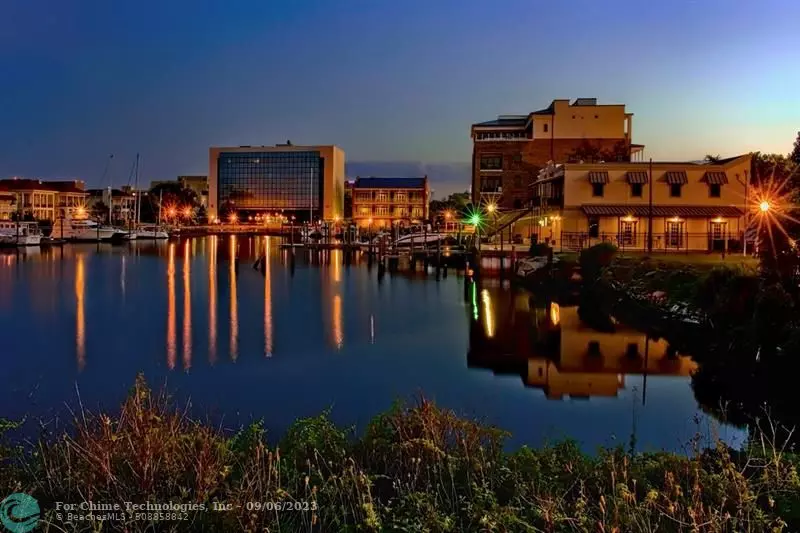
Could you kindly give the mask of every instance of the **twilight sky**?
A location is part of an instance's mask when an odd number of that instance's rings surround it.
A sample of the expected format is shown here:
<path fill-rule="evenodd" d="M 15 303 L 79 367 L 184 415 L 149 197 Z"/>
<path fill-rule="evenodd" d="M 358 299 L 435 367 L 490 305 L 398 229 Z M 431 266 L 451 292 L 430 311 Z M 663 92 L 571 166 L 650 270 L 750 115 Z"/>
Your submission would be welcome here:
<path fill-rule="evenodd" d="M 658 159 L 697 159 L 708 153 L 727 155 L 753 150 L 789 152 L 800 123 L 800 2 L 793 0 L 548 1 L 540 0 L 218 0 L 1 0 L 0 5 L 0 176 L 77 177 L 98 186 L 108 154 L 116 154 L 110 174 L 118 185 L 126 183 L 136 151 L 143 155 L 143 180 L 171 178 L 179 174 L 206 174 L 210 145 L 272 144 L 290 139 L 296 144 L 338 144 L 348 155 L 348 175 L 429 169 L 436 192 L 467 187 L 471 152 L 469 124 L 504 114 L 520 114 L 547 106 L 553 98 L 598 97 L 601 103 L 625 103 L 634 115 L 634 142 L 647 144 L 646 156 Z"/>

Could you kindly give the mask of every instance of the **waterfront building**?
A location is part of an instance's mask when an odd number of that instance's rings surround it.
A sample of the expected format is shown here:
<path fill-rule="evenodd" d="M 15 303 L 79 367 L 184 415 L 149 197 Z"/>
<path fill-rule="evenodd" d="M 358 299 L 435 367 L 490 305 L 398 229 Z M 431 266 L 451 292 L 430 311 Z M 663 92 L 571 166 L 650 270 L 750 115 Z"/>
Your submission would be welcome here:
<path fill-rule="evenodd" d="M 106 209 L 112 207 L 112 221 L 116 223 L 129 223 L 135 219 L 135 214 L 136 196 L 134 191 L 130 186 L 126 186 L 121 189 L 93 189 L 88 191 L 89 195 L 87 206 L 89 210 L 96 209 L 101 205 Z"/>
<path fill-rule="evenodd" d="M 628 161 L 641 155 L 645 146 L 632 144 L 632 113 L 627 112 L 624 104 L 599 105 L 596 98 L 579 98 L 572 103 L 568 100 L 554 100 L 547 108 L 521 115 L 501 115 L 495 120 L 473 124 L 470 131 L 473 142 L 472 187 L 473 204 L 494 204 L 503 210 L 524 208 L 529 198 L 529 186 L 537 176 L 537 172 L 550 161 L 560 163 L 575 159 L 598 158 Z"/>
<path fill-rule="evenodd" d="M 360 227 L 369 227 L 380 228 L 391 227 L 395 224 L 404 227 L 424 222 L 428 217 L 428 212 L 430 193 L 427 176 L 419 178 L 403 178 L 357 177 L 353 186 L 353 221 Z"/>
<path fill-rule="evenodd" d="M 9 190 L 4 187 L 0 187 L 0 220 L 10 220 L 16 211 L 16 197 L 15 193 Z"/>
<path fill-rule="evenodd" d="M 580 249 L 602 242 L 609 242 L 623 249 L 636 250 L 654 250 L 670 252 L 705 251 L 724 252 L 741 250 L 745 229 L 745 215 L 748 211 L 746 183 L 751 163 L 751 155 L 744 155 L 713 162 L 694 163 L 656 162 L 565 163 L 544 168 L 533 185 L 533 213 L 540 240 L 548 240 L 558 248 Z"/>
<path fill-rule="evenodd" d="M 342 219 L 343 213 L 345 154 L 338 146 L 296 146 L 288 142 L 282 145 L 267 146 L 212 147 L 209 151 L 209 218 L 235 213 L 241 221 L 247 217 L 279 212 L 286 216 L 294 216 L 297 221 Z"/>
<path fill-rule="evenodd" d="M 354 181 L 349 180 L 345 181 L 344 190 L 343 214 L 343 218 L 350 221 L 353 217 L 353 203 Z"/>
<path fill-rule="evenodd" d="M 13 193 L 15 199 L 13 208 L 21 212 L 23 216 L 31 216 L 38 220 L 46 220 L 53 221 L 62 216 L 75 216 L 83 212 L 86 206 L 87 193 L 84 182 L 80 180 L 58 181 L 46 181 L 35 179 L 12 178 L 0 180 L 0 190 Z"/>

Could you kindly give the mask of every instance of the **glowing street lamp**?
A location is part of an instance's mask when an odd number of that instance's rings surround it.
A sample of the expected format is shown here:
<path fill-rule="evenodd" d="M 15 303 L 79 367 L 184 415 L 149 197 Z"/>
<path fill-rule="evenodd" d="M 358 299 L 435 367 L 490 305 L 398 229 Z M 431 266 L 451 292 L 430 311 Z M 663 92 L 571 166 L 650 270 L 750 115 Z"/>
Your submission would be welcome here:
<path fill-rule="evenodd" d="M 766 201 L 762 201 L 759 205 L 759 208 L 762 213 L 766 213 L 770 210 L 772 206 L 771 206 L 770 202 Z"/>
<path fill-rule="evenodd" d="M 177 215 L 177 210 L 175 207 L 171 207 L 167 209 L 167 217 L 170 218 L 175 218 Z"/>
<path fill-rule="evenodd" d="M 236 214 L 237 213 L 231 213 L 229 216 L 229 220 L 231 224 L 236 224 L 238 217 Z"/>
<path fill-rule="evenodd" d="M 183 216 L 186 218 L 190 218 L 192 215 L 192 211 L 191 207 L 185 207 L 183 211 Z"/>
<path fill-rule="evenodd" d="M 497 205 L 494 203 L 489 203 L 487 206 L 487 211 L 491 214 L 495 213 L 497 209 Z"/>

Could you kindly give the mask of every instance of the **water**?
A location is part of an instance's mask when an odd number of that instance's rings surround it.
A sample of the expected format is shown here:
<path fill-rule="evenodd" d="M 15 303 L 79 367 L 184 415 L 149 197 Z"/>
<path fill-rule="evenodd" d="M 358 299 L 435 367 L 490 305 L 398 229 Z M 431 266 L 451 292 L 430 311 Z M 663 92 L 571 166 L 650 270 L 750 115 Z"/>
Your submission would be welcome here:
<path fill-rule="evenodd" d="M 582 324 L 576 308 L 561 307 L 487 279 L 482 286 L 467 286 L 455 271 L 438 281 L 433 273 L 378 276 L 362 256 L 347 264 L 341 250 L 316 254 L 297 250 L 295 257 L 268 238 L 209 237 L 168 243 L 138 242 L 122 246 L 75 245 L 0 255 L 0 351 L 3 367 L 0 379 L 0 416 L 62 422 L 80 400 L 86 408 L 115 410 L 141 371 L 156 388 L 165 383 L 178 402 L 191 401 L 193 415 L 233 428 L 262 417 L 273 441 L 295 420 L 331 408 L 333 421 L 360 429 L 399 399 L 412 401 L 421 394 L 443 406 L 513 432 L 509 446 L 536 445 L 566 437 L 575 438 L 587 451 L 601 445 L 627 445 L 634 434 L 639 449 L 683 450 L 694 434 L 718 435 L 732 443 L 740 442 L 745 432 L 717 424 L 698 407 L 689 380 L 695 364 L 687 357 L 673 356 L 664 341 L 647 340 L 643 334 L 618 326 L 616 333 L 599 333 Z M 265 249 L 269 258 L 262 272 L 252 267 L 255 258 Z"/>

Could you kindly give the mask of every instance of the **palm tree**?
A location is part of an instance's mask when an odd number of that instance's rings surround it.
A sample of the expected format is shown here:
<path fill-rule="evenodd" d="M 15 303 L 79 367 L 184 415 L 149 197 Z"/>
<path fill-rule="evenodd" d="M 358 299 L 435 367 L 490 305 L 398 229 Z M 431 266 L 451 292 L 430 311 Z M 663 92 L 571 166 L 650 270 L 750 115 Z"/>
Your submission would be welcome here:
<path fill-rule="evenodd" d="M 713 164 L 718 163 L 722 160 L 719 154 L 715 155 L 707 154 L 706 155 L 704 159 L 705 162 Z"/>

